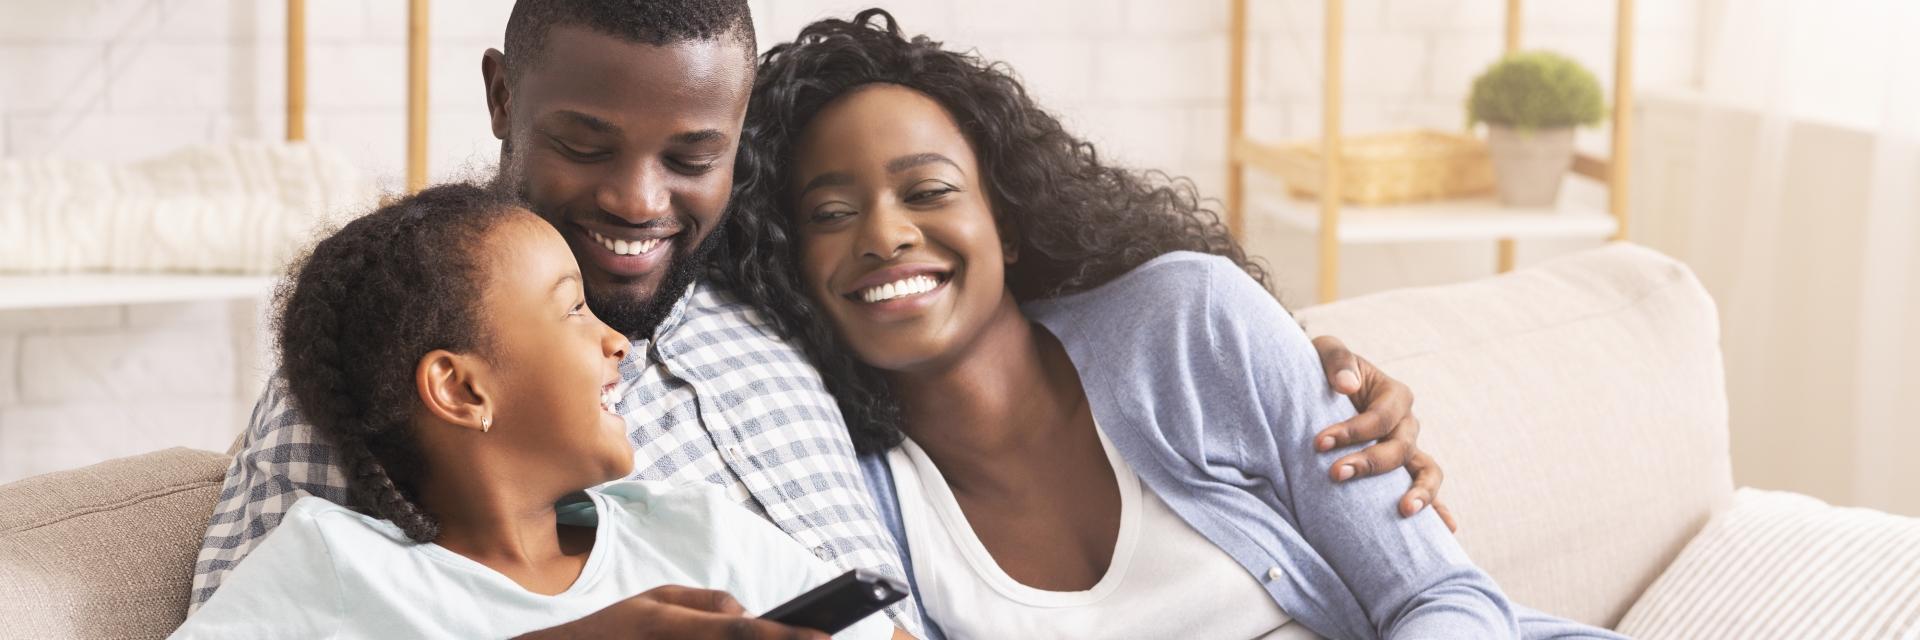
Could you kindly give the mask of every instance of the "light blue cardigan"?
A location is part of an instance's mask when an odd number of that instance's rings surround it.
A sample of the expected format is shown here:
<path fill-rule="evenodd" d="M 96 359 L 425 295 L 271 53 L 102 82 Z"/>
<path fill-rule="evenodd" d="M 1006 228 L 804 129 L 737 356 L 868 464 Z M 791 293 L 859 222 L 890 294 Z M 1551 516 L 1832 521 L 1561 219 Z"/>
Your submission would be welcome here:
<path fill-rule="evenodd" d="M 1394 509 L 1411 479 L 1404 470 L 1337 484 L 1328 479 L 1331 462 L 1359 446 L 1318 454 L 1309 443 L 1319 429 L 1354 416 L 1350 402 L 1330 389 L 1311 341 L 1276 300 L 1233 263 L 1217 256 L 1179 252 L 1162 256 L 1100 287 L 1074 295 L 1029 303 L 1022 310 L 1062 341 L 1076 367 L 1098 424 L 1140 479 L 1196 530 L 1239 562 L 1292 618 L 1327 638 L 1620 637 L 1615 634 L 1538 614 L 1512 605 L 1491 578 L 1474 566 L 1432 510 L 1404 519 Z M 861 462 L 880 509 L 904 555 L 909 555 L 885 455 L 868 455 Z"/>

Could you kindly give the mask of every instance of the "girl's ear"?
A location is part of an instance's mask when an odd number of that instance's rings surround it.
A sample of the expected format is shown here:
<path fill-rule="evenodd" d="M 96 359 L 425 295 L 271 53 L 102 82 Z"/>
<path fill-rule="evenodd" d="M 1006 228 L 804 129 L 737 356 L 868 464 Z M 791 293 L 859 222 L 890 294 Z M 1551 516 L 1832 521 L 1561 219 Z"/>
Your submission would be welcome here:
<path fill-rule="evenodd" d="M 426 410 L 437 419 L 455 426 L 482 432 L 490 430 L 496 412 L 486 382 L 484 364 L 475 357 L 436 349 L 422 357 L 417 366 L 415 378 L 418 394 Z"/>

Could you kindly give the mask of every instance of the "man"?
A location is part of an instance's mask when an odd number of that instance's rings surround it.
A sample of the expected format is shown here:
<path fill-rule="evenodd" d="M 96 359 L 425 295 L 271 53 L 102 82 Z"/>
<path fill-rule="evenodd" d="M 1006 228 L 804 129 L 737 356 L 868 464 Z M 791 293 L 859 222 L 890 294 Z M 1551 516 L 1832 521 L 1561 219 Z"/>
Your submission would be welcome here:
<path fill-rule="evenodd" d="M 866 567 L 904 578 L 900 553 L 875 510 L 835 403 L 800 350 L 780 340 L 745 292 L 724 291 L 706 276 L 736 265 L 709 260 L 725 235 L 734 161 L 753 75 L 755 44 L 746 0 L 520 0 L 508 20 L 504 49 L 486 51 L 481 65 L 495 136 L 503 141 L 497 187 L 512 190 L 564 235 L 579 262 L 594 313 L 633 340 L 635 356 L 621 367 L 630 389 L 618 404 L 635 445 L 636 478 L 679 483 L 712 482 L 828 561 L 844 568 Z M 344 472 L 330 446 L 303 423 L 277 379 L 262 396 L 227 479 L 197 562 L 192 602 L 205 602 L 228 570 L 277 525 L 282 513 L 303 495 L 346 503 Z M 1330 379 L 1365 412 L 1319 435 L 1321 449 L 1384 437 L 1383 442 L 1334 464 L 1335 481 L 1410 466 L 1417 480 L 1400 507 L 1407 515 L 1432 502 L 1440 474 L 1413 446 L 1418 431 L 1408 391 L 1329 339 L 1319 344 Z M 681 636 L 767 637 L 789 631 L 746 618 L 725 594 L 668 586 L 562 629 L 589 637 L 599 630 Z M 902 628 L 918 633 L 918 607 L 909 599 L 888 612 Z"/>

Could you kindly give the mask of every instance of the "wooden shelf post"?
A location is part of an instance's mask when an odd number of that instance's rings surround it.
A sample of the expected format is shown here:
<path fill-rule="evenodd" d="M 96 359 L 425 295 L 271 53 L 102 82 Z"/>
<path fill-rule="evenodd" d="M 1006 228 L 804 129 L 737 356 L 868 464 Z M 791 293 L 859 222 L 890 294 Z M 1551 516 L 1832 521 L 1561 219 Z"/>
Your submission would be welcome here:
<path fill-rule="evenodd" d="M 287 48 L 286 53 L 286 111 L 285 136 L 287 141 L 294 142 L 306 140 L 305 116 L 306 104 L 306 0 L 287 0 L 286 9 Z"/>
<path fill-rule="evenodd" d="M 427 185 L 428 111 L 429 102 L 428 81 L 428 47 L 429 25 L 428 0 L 409 0 L 408 51 L 408 102 L 407 127 L 406 188 L 408 192 L 418 191 Z"/>
<path fill-rule="evenodd" d="M 1317 302 L 1323 304 L 1337 299 L 1340 273 L 1340 240 L 1339 225 L 1343 180 L 1341 126 L 1343 58 L 1344 0 L 1327 0 L 1325 11 L 1326 24 L 1323 111 L 1323 182 L 1320 195 L 1319 262 L 1319 294 Z"/>
<path fill-rule="evenodd" d="M 1245 133 L 1245 84 L 1247 25 L 1247 0 L 1230 0 L 1229 39 L 1229 90 L 1227 116 L 1227 141 L 1228 157 L 1225 210 L 1226 222 L 1232 237 L 1237 241 L 1244 241 L 1245 213 L 1245 187 L 1242 161 L 1234 150 Z"/>
<path fill-rule="evenodd" d="M 1522 0 L 1507 0 L 1504 53 L 1511 54 L 1520 51 L 1523 26 Z M 1516 265 L 1517 242 L 1512 238 L 1502 238 L 1497 241 L 1497 272 L 1504 273 L 1512 271 Z"/>
<path fill-rule="evenodd" d="M 1632 152 L 1633 106 L 1634 97 L 1633 80 L 1633 50 L 1634 0 L 1617 0 L 1614 102 L 1610 156 L 1608 164 L 1609 208 L 1619 224 L 1612 240 L 1619 241 L 1628 238 L 1630 202 L 1630 157 Z"/>

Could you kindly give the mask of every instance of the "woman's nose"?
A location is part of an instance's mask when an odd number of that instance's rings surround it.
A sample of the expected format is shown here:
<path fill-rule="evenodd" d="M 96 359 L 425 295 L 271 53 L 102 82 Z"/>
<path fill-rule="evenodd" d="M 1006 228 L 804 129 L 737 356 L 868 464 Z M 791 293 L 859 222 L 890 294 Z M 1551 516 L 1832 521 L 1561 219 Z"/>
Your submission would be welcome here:
<path fill-rule="evenodd" d="M 866 218 L 862 233 L 861 255 L 876 257 L 882 260 L 889 260 L 922 243 L 924 239 L 922 232 L 906 213 L 895 206 L 883 205 L 873 208 Z"/>

